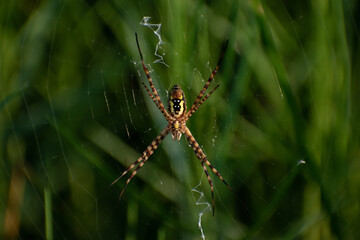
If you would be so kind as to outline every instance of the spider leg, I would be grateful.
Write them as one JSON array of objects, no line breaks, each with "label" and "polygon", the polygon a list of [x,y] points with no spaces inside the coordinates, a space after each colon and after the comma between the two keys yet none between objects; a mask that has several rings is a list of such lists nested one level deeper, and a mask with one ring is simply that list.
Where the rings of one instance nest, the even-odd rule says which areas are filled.
[{"label": "spider leg", "polygon": [[[213,183],[210,176],[204,163],[204,161],[201,161],[201,164],[207,177],[207,179],[209,183],[211,189],[212,199],[213,217],[214,216],[215,208],[214,194],[213,191]],[[200,160],[199,156],[198,157]]]},{"label": "spider leg", "polygon": [[214,78],[218,70],[225,53],[225,51],[227,47],[228,41],[227,41],[223,49],[217,64],[213,71],[208,80],[205,84],[203,88],[196,99],[191,108],[187,114],[187,117],[193,109],[197,107],[198,103],[200,102],[202,98],[205,93],[205,92],[209,86],[211,82]]},{"label": "spider leg", "polygon": [[162,132],[156,137],[142,154],[134,163],[130,165],[128,169],[123,172],[120,177],[119,177],[113,182],[112,182],[110,186],[112,186],[138,164],[137,168],[133,171],[131,175],[126,182],[126,183],[119,197],[120,198],[121,198],[127,186],[131,180],[137,173],[147,160],[153,153],[157,148],[165,137],[170,133],[171,128],[169,125],[165,128],[164,128]]},{"label": "spider leg", "polygon": [[203,98],[201,100],[196,106],[197,107],[193,108],[188,112],[186,117],[187,117],[188,120],[197,110],[210,96],[220,85],[218,84],[212,91]]},{"label": "spider leg", "polygon": [[[135,33],[136,41],[138,49],[142,63],[143,68],[145,73],[147,77],[152,91],[154,95],[153,96],[153,97],[150,96],[163,114],[166,118],[167,119],[172,119],[172,118],[168,113],[165,108],[162,102],[154,85],[151,78],[150,73],[144,62],[143,56],[142,54],[138,40],[137,33]],[[149,89],[146,86],[145,88],[147,89],[148,93],[150,93]]]},{"label": "spider leg", "polygon": [[207,158],[203,151],[193,136],[188,128],[188,127],[185,126],[185,129],[184,134],[187,140],[193,149],[195,153],[195,154],[201,162],[202,165],[206,174],[211,188],[213,201],[213,215],[214,213],[215,206],[214,203],[213,184],[208,172],[204,163],[206,163],[211,169],[230,190],[232,189],[229,186],[218,171],[215,169],[207,159]]},{"label": "spider leg", "polygon": [[168,119],[168,114],[165,108],[161,107],[157,101],[156,100],[154,96],[150,91],[149,88],[145,85],[146,84],[142,82],[142,84],[145,88],[148,94],[151,98],[158,108],[163,114],[166,119]]},{"label": "spider leg", "polygon": [[137,167],[132,173],[131,175],[126,182],[124,187],[119,196],[119,198],[120,200],[126,188],[131,180],[137,173],[140,169],[145,163],[148,158],[148,157],[145,158],[143,158],[143,162],[142,160],[139,165]]},{"label": "spider leg", "polygon": [[146,90],[148,94],[154,102],[159,109],[160,109],[160,107],[154,96],[150,91],[148,87],[146,86],[144,82],[142,82],[142,84]]},{"label": "spider leg", "polygon": [[229,189],[230,190],[232,191],[231,187],[230,187],[220,174],[217,170],[217,169],[213,167],[211,163],[208,161],[206,157],[205,156],[204,161],[209,167],[210,167],[214,174],[216,174],[221,180]]}]

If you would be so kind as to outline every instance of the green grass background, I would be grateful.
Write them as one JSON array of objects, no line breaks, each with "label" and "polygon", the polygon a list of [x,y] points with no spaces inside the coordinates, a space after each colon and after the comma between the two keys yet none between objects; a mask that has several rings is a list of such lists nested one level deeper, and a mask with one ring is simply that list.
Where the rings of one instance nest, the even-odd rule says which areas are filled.
[{"label": "green grass background", "polygon": [[[306,1],[249,1],[241,0],[207,1],[178,0],[170,1],[65,1],[1,1],[0,9],[0,237],[10,239],[200,239],[198,216],[204,207],[195,205],[199,195],[191,191],[200,181],[206,199],[211,200],[210,190],[200,164],[184,139],[177,143],[168,136],[128,187],[122,200],[117,200],[126,178],[109,189],[109,185],[130,163],[134,162],[167,123],[142,87],[140,82],[147,81],[142,70],[134,36],[137,31],[144,56],[164,103],[171,86],[178,82],[183,88],[190,106],[218,60],[222,44],[228,39],[229,44],[221,69],[215,80],[221,86],[189,121],[189,127],[211,161],[233,189],[231,193],[214,174],[216,212],[213,218],[209,210],[203,215],[202,222],[206,239],[360,239],[359,104],[360,85],[357,77],[359,69],[359,2],[354,0]],[[169,67],[155,61],[154,51],[158,40],[151,29],[139,24],[144,16],[152,16],[151,23],[162,23],[161,34],[164,43],[159,51]]]}]

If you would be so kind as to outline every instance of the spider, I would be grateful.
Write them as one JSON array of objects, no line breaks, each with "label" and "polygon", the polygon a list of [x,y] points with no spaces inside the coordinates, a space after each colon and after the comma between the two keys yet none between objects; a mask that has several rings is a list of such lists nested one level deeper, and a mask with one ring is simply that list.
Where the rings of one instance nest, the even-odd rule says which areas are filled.
[{"label": "spider", "polygon": [[146,162],[167,135],[171,132],[173,140],[179,141],[183,133],[184,134],[188,142],[194,151],[202,166],[211,189],[213,216],[215,211],[215,205],[213,189],[213,183],[206,167],[206,164],[213,171],[230,190],[232,190],[217,170],[212,165],[209,161],[201,148],[186,125],[186,123],[189,119],[197,110],[210,96],[219,86],[218,84],[211,92],[204,96],[205,93],[218,70],[228,43],[227,41],[216,66],[205,85],[197,97],[190,110],[186,112],[186,101],[184,93],[180,86],[176,84],[172,88],[168,98],[168,110],[166,110],[162,102],[154,85],[148,69],[145,64],[138,40],[137,33],[135,33],[136,41],[142,64],[142,66],[148,79],[152,93],[143,81],[142,83],[150,97],[167,120],[168,124],[156,138],[151,143],[138,159],[125,170],[111,185],[115,184],[120,179],[136,166],[137,167],[128,178],[119,198],[121,198],[128,184]]}]

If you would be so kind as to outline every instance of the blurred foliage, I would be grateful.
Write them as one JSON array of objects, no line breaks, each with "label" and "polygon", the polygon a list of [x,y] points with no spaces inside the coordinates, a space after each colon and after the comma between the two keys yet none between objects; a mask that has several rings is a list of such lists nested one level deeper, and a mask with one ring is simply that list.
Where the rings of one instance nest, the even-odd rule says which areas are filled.
[{"label": "blurred foliage", "polygon": [[[1,1],[0,6],[0,162],[0,236],[5,239],[199,239],[198,216],[204,207],[195,205],[199,195],[191,191],[202,178],[200,189],[210,201],[210,188],[202,172],[201,165],[183,138],[178,145],[168,136],[127,188],[124,198],[119,202],[118,197],[126,178],[109,189],[109,184],[136,159],[167,123],[141,86],[141,81],[147,83],[137,51],[134,33],[138,33],[143,53],[161,97],[166,103],[167,93],[176,82],[184,88],[189,106],[196,97],[217,61],[222,44],[229,38],[229,45],[220,71],[215,80],[221,86],[189,121],[189,127],[215,167],[219,170],[232,188],[232,193],[211,172],[215,187],[216,214],[214,218],[209,211],[201,218],[206,239],[360,239],[359,109],[357,97],[360,93],[360,83],[356,80],[359,69],[359,3],[353,0],[307,1],[254,1],[236,0],[214,1],[65,1],[48,1]],[[162,44],[158,50],[167,65],[156,62],[154,53],[158,39],[151,29],[140,24],[144,16],[152,16],[150,23],[161,23]]]}]

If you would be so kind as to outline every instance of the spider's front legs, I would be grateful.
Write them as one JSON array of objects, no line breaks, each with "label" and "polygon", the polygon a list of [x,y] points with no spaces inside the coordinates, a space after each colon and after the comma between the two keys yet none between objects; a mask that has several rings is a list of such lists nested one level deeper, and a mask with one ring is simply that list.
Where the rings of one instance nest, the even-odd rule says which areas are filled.
[{"label": "spider's front legs", "polygon": [[145,64],[143,57],[138,40],[137,33],[135,33],[136,41],[140,57],[144,71],[148,79],[150,86],[151,89],[153,93],[152,94],[143,82],[143,84],[147,91],[149,95],[159,109],[167,120],[171,118],[169,114],[166,110],[155,87],[152,81],[149,70],[148,69]]},{"label": "spider's front legs", "polygon": [[[216,74],[217,73],[223,58],[228,44],[228,41],[227,41],[224,46],[217,64],[213,71],[212,72],[209,78],[205,84],[203,88],[196,99],[188,113],[187,114],[189,118],[196,110],[206,99],[204,100],[200,103],[201,100],[209,86],[211,82],[214,78]],[[212,92],[214,92],[218,86],[216,86],[206,98],[212,94]]]}]

